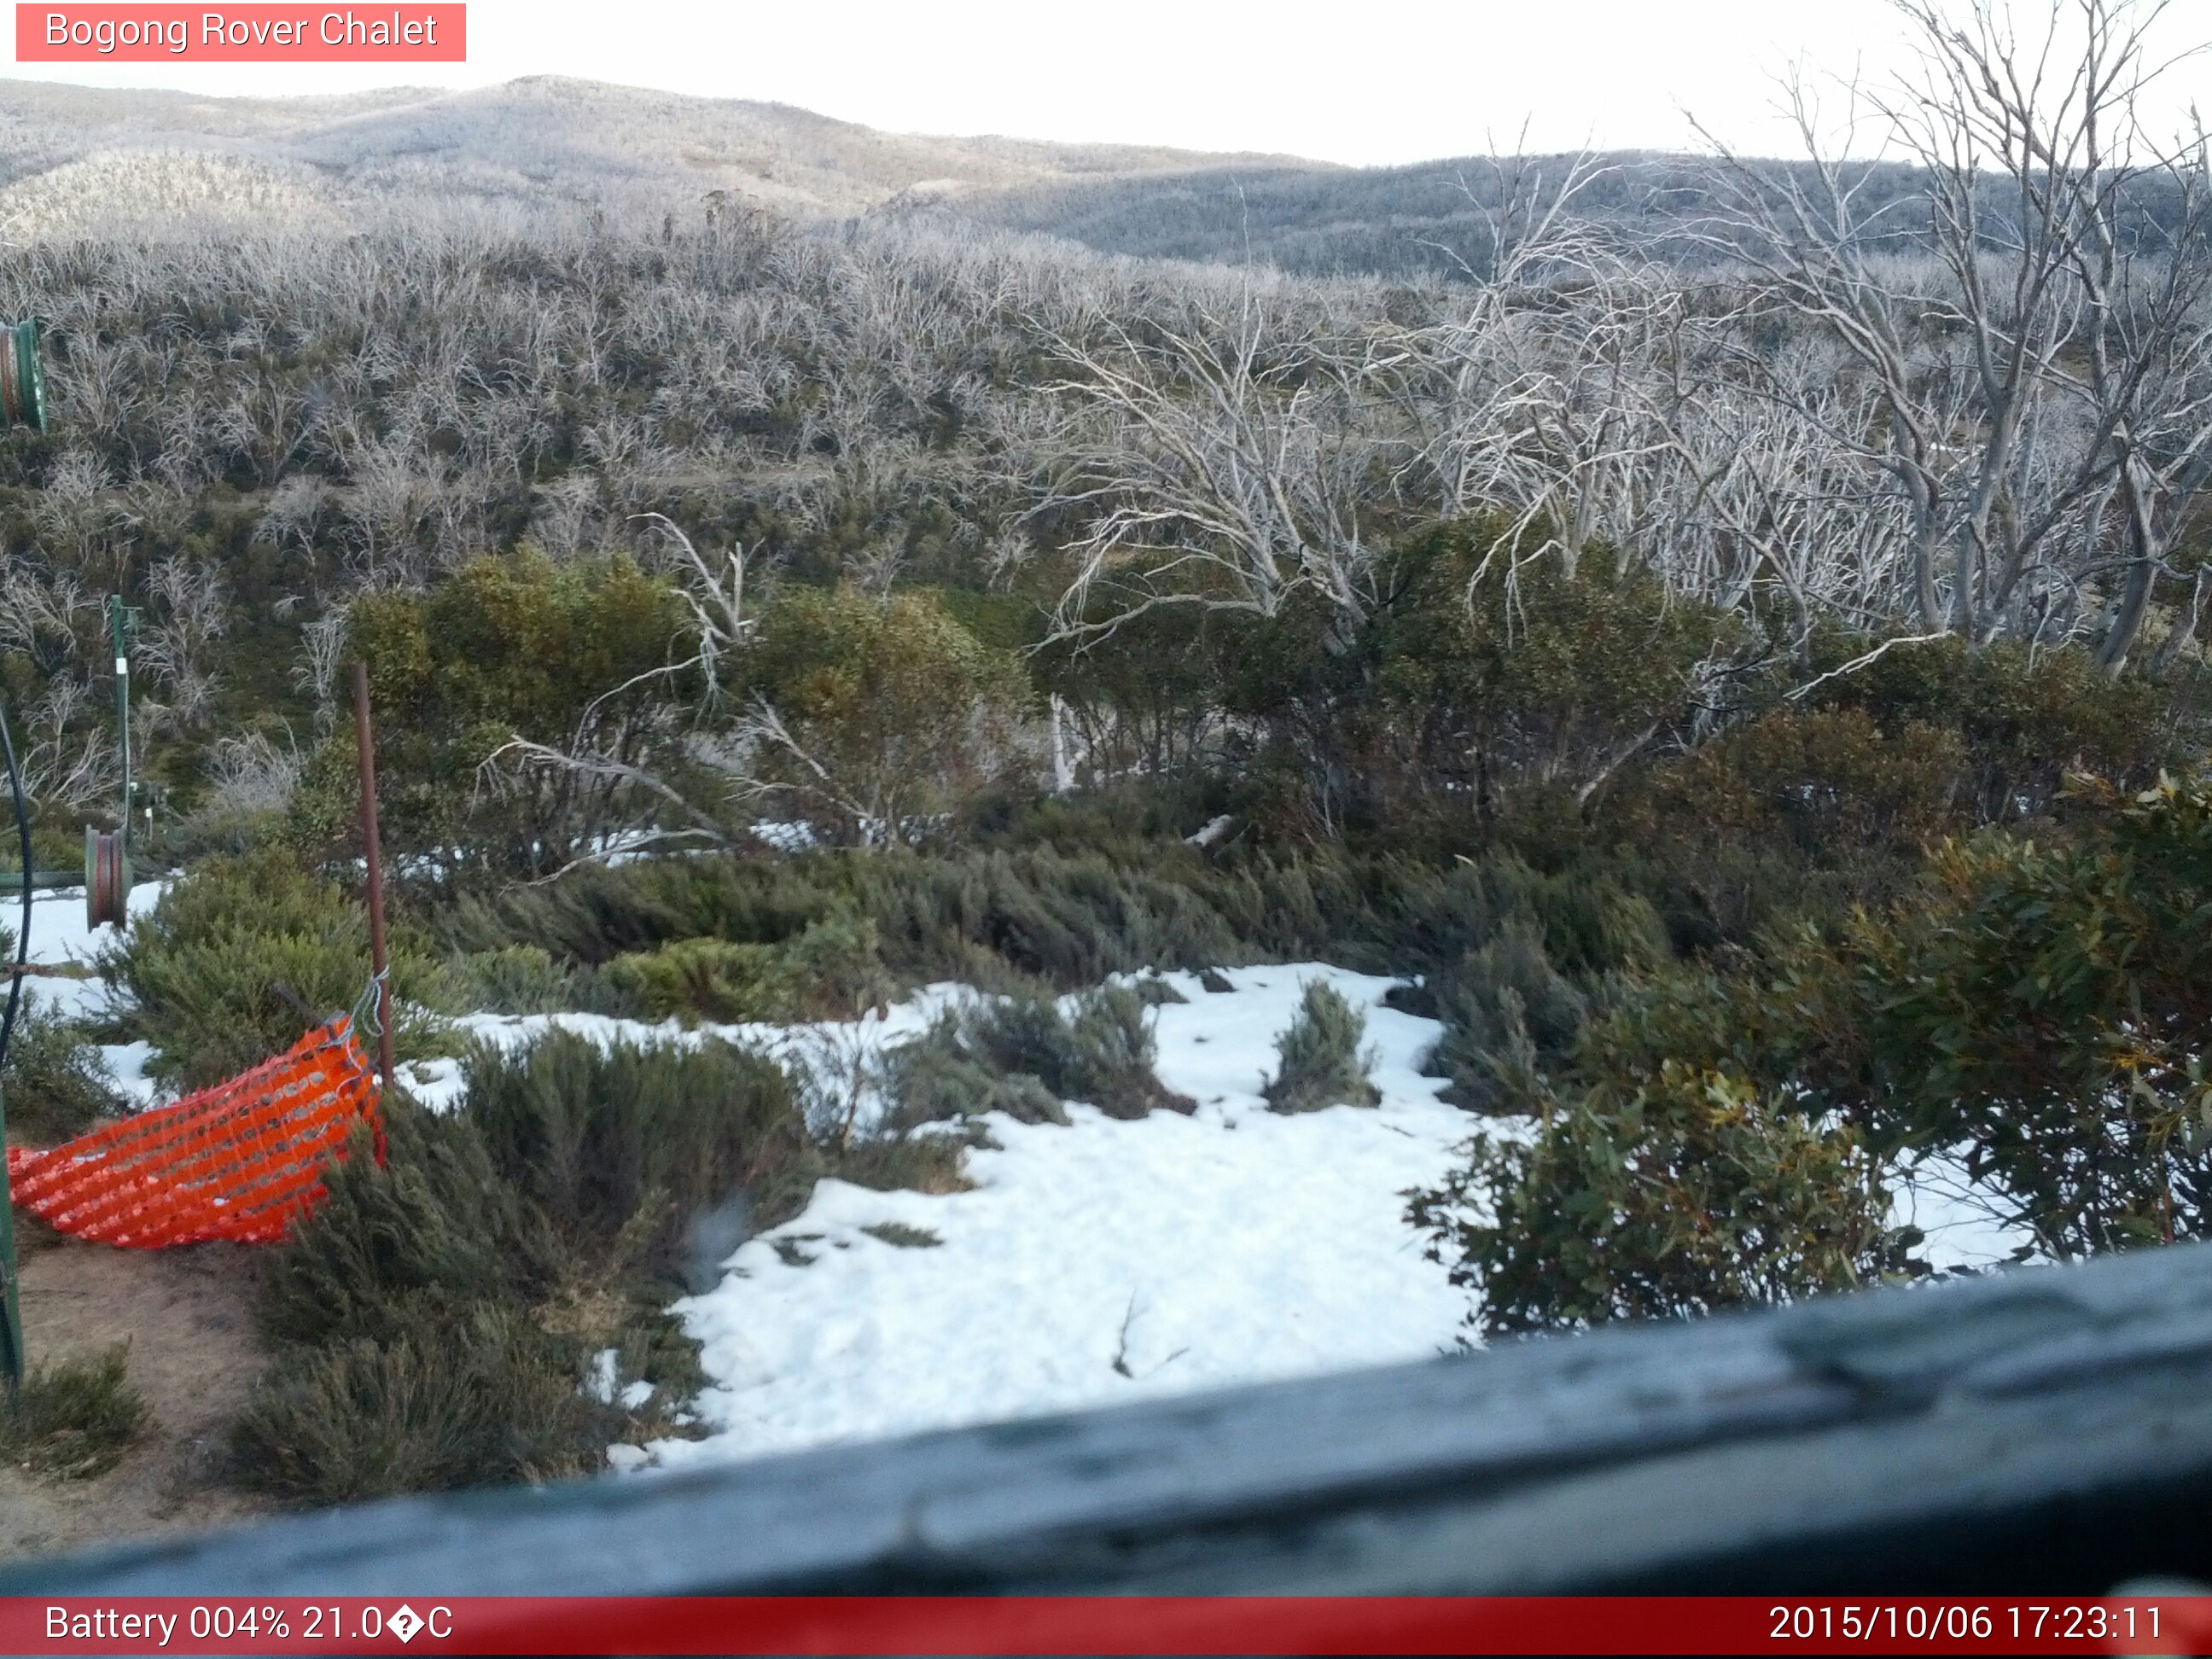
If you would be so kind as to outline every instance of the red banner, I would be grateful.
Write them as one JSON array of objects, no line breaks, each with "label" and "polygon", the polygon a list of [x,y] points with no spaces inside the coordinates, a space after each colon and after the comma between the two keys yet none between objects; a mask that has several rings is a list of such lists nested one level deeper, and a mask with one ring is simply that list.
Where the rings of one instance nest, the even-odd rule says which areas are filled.
[{"label": "red banner", "polygon": [[15,58],[18,62],[250,62],[278,63],[466,61],[465,3],[328,6],[308,3],[254,3],[204,6],[124,3],[22,3],[15,6]]},{"label": "red banner", "polygon": [[1971,1653],[2212,1653],[2212,1597],[1699,1598],[1009,1597],[450,1598],[422,1597],[0,1598],[0,1652],[59,1655],[1144,1655]]}]

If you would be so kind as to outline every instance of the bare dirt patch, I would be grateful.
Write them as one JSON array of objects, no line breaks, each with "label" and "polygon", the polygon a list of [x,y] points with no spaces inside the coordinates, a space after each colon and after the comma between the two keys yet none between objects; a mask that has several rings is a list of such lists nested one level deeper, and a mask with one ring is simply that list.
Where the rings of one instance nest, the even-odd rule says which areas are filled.
[{"label": "bare dirt patch", "polygon": [[88,1480],[43,1480],[16,1468],[0,1467],[0,1559],[52,1553],[136,1536],[212,1525],[265,1511],[266,1502],[223,1485],[225,1431],[252,1388],[264,1358],[252,1327],[249,1300],[257,1264],[250,1247],[214,1244],[148,1252],[124,1250],[59,1237],[18,1214],[26,1345],[32,1364],[93,1357],[119,1343],[129,1343],[128,1375],[151,1409],[152,1428],[114,1469]]}]

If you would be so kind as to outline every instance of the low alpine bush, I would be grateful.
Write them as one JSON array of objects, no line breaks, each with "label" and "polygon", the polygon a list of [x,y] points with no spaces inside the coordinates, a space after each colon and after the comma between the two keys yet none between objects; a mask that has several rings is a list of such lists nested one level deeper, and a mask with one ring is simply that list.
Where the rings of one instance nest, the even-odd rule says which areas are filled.
[{"label": "low alpine bush", "polygon": [[1361,1050],[1365,1034],[1365,1018],[1331,986],[1316,980],[1305,985],[1299,1012],[1288,1029],[1277,1039],[1278,1069],[1263,1091],[1271,1109],[1285,1114],[1313,1111],[1340,1104],[1370,1107],[1379,1104],[1380,1096],[1369,1077],[1373,1057]]}]

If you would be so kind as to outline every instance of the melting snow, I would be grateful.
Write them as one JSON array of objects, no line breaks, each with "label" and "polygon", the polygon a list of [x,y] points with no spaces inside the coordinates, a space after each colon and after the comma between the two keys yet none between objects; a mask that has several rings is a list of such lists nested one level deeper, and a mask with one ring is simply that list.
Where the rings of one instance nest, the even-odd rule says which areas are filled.
[{"label": "melting snow", "polygon": [[[87,927],[84,890],[78,888],[37,891],[33,896],[29,960],[43,965],[92,964],[100,949],[118,939],[117,929],[105,926],[96,929]],[[107,989],[98,977],[78,979],[37,976],[24,979],[25,994],[63,1018],[81,1018],[96,1015],[108,1005]],[[103,1047],[98,1051],[122,1095],[143,1106],[154,1103],[157,1085],[143,1073],[151,1047],[144,1042]],[[150,911],[168,884],[164,878],[135,884],[128,898],[127,913],[134,918]],[[0,921],[12,934],[21,921],[20,892],[0,896]]]},{"label": "melting snow", "polygon": [[[1472,1125],[1419,1072],[1440,1028],[1379,1005],[1392,981],[1310,964],[1230,970],[1231,992],[1208,994],[1188,975],[1166,976],[1189,1000],[1158,1009],[1159,1076],[1201,1103],[1194,1116],[1161,1111],[1129,1123],[1077,1106],[1071,1127],[988,1120],[996,1147],[969,1153],[975,1190],[944,1195],[873,1191],[825,1181],[802,1216],[738,1249],[720,1287],[678,1304],[712,1382],[697,1407],[709,1437],[655,1443],[654,1459],[668,1467],[1110,1403],[1138,1397],[1421,1358],[1452,1348],[1468,1305],[1403,1220],[1406,1190],[1443,1176]],[[1365,1012],[1382,1105],[1284,1117],[1269,1112],[1257,1093],[1308,980],[1327,979]],[[891,1223],[935,1237],[937,1244],[894,1243],[866,1230]]]}]

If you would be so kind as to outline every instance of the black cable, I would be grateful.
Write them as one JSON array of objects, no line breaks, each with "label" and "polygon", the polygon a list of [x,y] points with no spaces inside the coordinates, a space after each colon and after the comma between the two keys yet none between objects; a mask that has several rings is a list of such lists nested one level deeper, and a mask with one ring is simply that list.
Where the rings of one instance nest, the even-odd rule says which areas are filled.
[{"label": "black cable", "polygon": [[10,976],[10,986],[4,1017],[0,1017],[0,1066],[3,1066],[19,1010],[31,927],[33,894],[33,842],[20,768],[4,712],[0,712],[0,748],[4,756],[16,818],[21,855],[22,920],[19,929],[15,970]]}]

